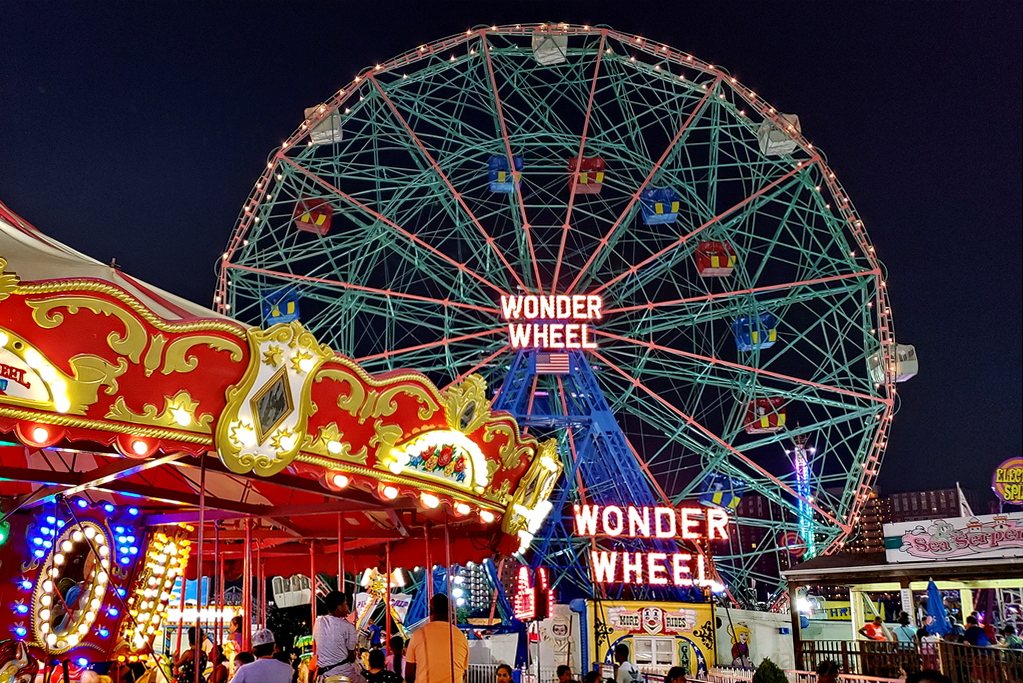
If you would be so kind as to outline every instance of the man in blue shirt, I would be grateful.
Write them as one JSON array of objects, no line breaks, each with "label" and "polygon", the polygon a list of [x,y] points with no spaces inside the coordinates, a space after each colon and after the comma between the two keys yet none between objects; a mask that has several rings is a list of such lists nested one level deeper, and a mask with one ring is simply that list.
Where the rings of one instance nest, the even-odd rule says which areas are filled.
[{"label": "man in blue shirt", "polygon": [[991,643],[987,635],[975,617],[971,615],[966,620],[967,627],[964,636],[964,641],[975,646],[990,646]]}]

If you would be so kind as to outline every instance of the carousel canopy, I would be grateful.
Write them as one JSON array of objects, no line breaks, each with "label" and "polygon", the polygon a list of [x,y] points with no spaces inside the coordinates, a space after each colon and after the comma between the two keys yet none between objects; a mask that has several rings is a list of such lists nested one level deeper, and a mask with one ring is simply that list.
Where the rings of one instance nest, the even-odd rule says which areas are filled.
[{"label": "carousel canopy", "polygon": [[[239,560],[246,538],[261,551],[268,572],[294,574],[315,564],[318,570],[335,572],[342,549],[350,571],[377,564],[389,547],[395,566],[425,564],[429,543],[448,537],[453,560],[463,562],[514,550],[531,537],[549,508],[548,499],[561,469],[552,447],[523,436],[511,416],[491,413],[480,378],[441,390],[415,372],[397,372],[375,377],[316,341],[297,321],[256,330],[143,282],[52,240],[0,203],[0,436],[0,517],[39,514],[78,502],[91,508],[104,503],[138,508],[150,527],[179,525],[216,524],[219,554],[227,560]],[[214,546],[206,543],[202,555],[211,560]]]},{"label": "carousel canopy", "polygon": [[0,202],[0,254],[7,262],[7,270],[14,272],[24,281],[89,279],[109,283],[129,294],[159,316],[167,320],[185,320],[199,318],[223,318],[220,314],[132,277],[113,265],[106,265],[55,240],[44,234]]}]

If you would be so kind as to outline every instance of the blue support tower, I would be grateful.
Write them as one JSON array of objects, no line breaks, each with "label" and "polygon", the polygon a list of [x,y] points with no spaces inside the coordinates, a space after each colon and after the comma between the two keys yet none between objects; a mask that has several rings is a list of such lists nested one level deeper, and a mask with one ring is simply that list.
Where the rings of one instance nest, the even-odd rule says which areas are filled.
[{"label": "blue support tower", "polygon": [[[548,566],[561,603],[576,597],[593,597],[601,594],[590,573],[591,540],[574,535],[573,504],[585,503],[599,505],[642,506],[668,505],[648,477],[619,426],[583,352],[570,350],[568,374],[537,374],[536,350],[521,350],[516,354],[493,408],[512,413],[520,425],[538,436],[557,438],[564,467],[564,477],[552,495],[553,510],[532,543],[531,564]],[[675,552],[679,549],[673,542],[623,539],[599,539],[600,549],[635,552],[645,550]],[[639,599],[688,600],[695,597],[692,591],[670,587],[655,588],[632,586],[630,596]],[[620,597],[621,586],[608,591],[606,597]]]}]

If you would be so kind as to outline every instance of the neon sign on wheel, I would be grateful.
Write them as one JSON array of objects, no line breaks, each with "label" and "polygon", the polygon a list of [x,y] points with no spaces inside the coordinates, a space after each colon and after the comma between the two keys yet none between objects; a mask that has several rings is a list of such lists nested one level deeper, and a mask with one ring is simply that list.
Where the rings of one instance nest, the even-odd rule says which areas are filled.
[{"label": "neon sign on wheel", "polygon": [[501,308],[503,317],[507,324],[511,347],[517,349],[596,349],[589,323],[602,317],[602,297],[594,295],[501,295]]},{"label": "neon sign on wheel", "polygon": [[[727,539],[728,516],[723,510],[712,508],[692,508],[580,505],[574,505],[575,535],[593,538],[600,537],[646,539],[662,539],[681,538],[689,541]],[[682,552],[647,552],[613,551],[594,549],[589,553],[595,582],[603,584],[617,583],[658,586],[702,586],[716,583],[708,576],[707,561],[705,555]]]}]

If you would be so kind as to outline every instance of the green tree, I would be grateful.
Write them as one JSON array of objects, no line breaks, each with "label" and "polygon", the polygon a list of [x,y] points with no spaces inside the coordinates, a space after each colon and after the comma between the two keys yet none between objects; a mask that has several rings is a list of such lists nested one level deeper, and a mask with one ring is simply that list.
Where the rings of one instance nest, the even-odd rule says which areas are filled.
[{"label": "green tree", "polygon": [[788,680],[783,671],[769,658],[765,658],[757,668],[752,679],[752,683],[788,683]]}]

